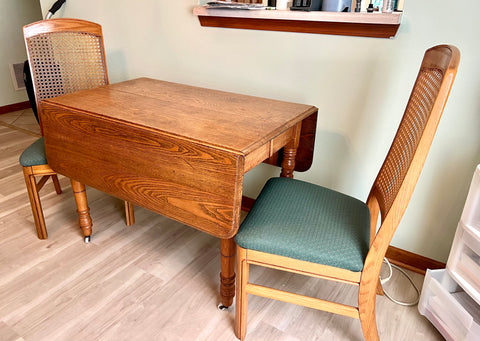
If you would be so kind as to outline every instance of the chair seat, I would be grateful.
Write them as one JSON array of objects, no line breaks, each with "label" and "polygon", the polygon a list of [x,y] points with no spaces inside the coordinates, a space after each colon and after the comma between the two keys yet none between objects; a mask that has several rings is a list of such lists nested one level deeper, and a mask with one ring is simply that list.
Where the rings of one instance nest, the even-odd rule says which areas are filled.
[{"label": "chair seat", "polygon": [[34,142],[27,148],[23,152],[20,157],[19,162],[23,167],[26,167],[49,164],[47,162],[45,150],[44,139],[42,136],[41,138]]},{"label": "chair seat", "polygon": [[251,210],[242,224],[235,238],[236,243],[243,248],[284,256],[297,259],[341,268],[357,272],[362,270],[365,259],[369,249],[370,235],[370,214],[368,206],[359,200],[341,193],[316,185],[298,180],[286,178],[272,178],[266,184]]}]

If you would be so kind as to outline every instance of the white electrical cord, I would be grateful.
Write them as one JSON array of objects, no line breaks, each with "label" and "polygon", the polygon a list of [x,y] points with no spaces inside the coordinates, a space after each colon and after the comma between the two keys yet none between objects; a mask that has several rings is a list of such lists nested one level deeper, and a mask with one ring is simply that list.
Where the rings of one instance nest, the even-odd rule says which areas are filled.
[{"label": "white electrical cord", "polygon": [[388,267],[389,271],[389,275],[385,278],[383,278],[379,276],[381,284],[383,288],[383,284],[387,282],[391,279],[393,271],[392,267],[393,267],[400,271],[409,281],[413,286],[416,291],[417,295],[416,299],[414,301],[410,302],[405,302],[399,301],[393,298],[387,293],[385,289],[383,289],[385,296],[392,301],[400,305],[407,306],[413,306],[417,304],[418,304],[420,296],[420,291],[413,281],[411,277],[402,269],[399,267],[395,265],[390,263],[385,257],[384,259],[384,263],[386,263]]}]

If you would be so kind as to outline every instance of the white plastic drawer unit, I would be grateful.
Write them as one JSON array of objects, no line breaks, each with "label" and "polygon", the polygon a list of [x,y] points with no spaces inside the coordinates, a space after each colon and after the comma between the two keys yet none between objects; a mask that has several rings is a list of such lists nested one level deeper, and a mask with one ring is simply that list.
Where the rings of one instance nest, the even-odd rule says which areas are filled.
[{"label": "white plastic drawer unit", "polygon": [[462,214],[460,222],[467,226],[474,228],[480,231],[480,165],[478,165],[475,170]]},{"label": "white plastic drawer unit", "polygon": [[453,280],[445,269],[439,270],[428,270],[426,275],[418,308],[420,313],[426,317],[439,331],[444,336],[447,341],[476,341],[480,340],[480,308],[460,286]]},{"label": "white plastic drawer unit", "polygon": [[470,226],[466,225],[460,222],[457,228],[452,248],[447,263],[447,269],[458,284],[480,305],[480,231]]}]

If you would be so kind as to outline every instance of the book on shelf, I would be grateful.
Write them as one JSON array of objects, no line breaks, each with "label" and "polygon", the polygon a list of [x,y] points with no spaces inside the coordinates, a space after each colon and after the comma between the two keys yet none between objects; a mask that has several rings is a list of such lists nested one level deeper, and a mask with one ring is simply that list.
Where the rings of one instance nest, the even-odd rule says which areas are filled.
[{"label": "book on shelf", "polygon": [[210,1],[204,6],[208,9],[225,9],[246,10],[256,10],[265,9],[265,5],[258,3],[242,3],[227,1]]}]

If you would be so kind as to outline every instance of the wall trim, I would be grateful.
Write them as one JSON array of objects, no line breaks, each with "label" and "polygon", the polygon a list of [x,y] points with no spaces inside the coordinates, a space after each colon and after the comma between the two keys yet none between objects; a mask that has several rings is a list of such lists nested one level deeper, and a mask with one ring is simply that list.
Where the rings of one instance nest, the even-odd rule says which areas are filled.
[{"label": "wall trim", "polygon": [[[426,269],[442,269],[446,267],[446,264],[411,252],[395,247],[390,245],[387,250],[386,257],[391,263],[406,269],[423,275],[426,273]],[[255,199],[244,196],[242,198],[242,210],[248,212],[249,212],[255,201]]]},{"label": "wall trim", "polygon": [[24,101],[26,102],[21,102],[8,105],[4,106],[0,106],[0,114],[3,114],[12,112],[20,110],[24,110],[30,108],[31,106],[29,101]]},{"label": "wall trim", "polygon": [[425,274],[426,269],[442,269],[446,267],[446,264],[411,252],[395,247],[390,245],[386,253],[386,257],[388,258],[391,263],[420,274]]}]

